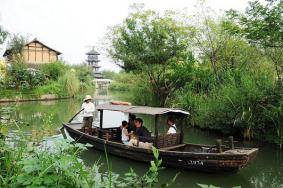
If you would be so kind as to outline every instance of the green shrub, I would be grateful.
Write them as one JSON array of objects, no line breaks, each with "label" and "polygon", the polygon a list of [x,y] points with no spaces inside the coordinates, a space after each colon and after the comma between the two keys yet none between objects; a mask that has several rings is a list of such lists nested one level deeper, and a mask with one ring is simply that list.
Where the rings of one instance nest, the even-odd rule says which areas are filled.
[{"label": "green shrub", "polygon": [[112,91],[123,91],[121,92],[129,91],[131,86],[130,84],[118,82],[113,82],[109,85],[109,89]]},{"label": "green shrub", "polygon": [[95,85],[93,81],[92,70],[89,66],[85,65],[78,65],[76,66],[72,66],[72,68],[76,70],[76,74],[78,79],[79,79],[80,83],[80,91],[83,92],[90,90],[95,88]]},{"label": "green shrub", "polygon": [[148,79],[145,75],[141,73],[138,74],[121,72],[117,74],[116,74],[114,78],[114,82],[112,82],[108,88],[112,91],[116,91],[120,92],[125,93],[129,96],[128,99],[135,104],[140,105],[155,105],[159,104],[159,102],[157,98],[153,92],[151,88],[150,83]]},{"label": "green shrub", "polygon": [[115,79],[115,75],[116,77],[118,73],[117,73],[113,71],[109,71],[106,70],[102,71],[102,74],[104,78],[109,79]]},{"label": "green shrub", "polygon": [[74,69],[70,69],[72,70],[67,71],[64,75],[59,78],[58,82],[64,89],[67,95],[73,97],[79,91],[80,83],[79,79],[77,78],[76,71]]},{"label": "green shrub", "polygon": [[216,84],[212,85],[209,90],[196,89],[195,85],[190,84],[176,93],[177,98],[174,102],[180,107],[187,109],[191,112],[191,124],[206,128],[218,130],[228,134],[237,134],[249,139],[254,138],[259,138],[268,129],[267,125],[269,125],[270,120],[267,118],[265,109],[274,97],[273,91],[275,91],[275,82],[273,76],[266,70],[259,69],[252,71],[246,71],[242,70],[238,72],[231,72],[227,71],[222,76],[223,83],[217,86]]},{"label": "green shrub", "polygon": [[30,69],[23,63],[12,63],[10,68],[8,68],[8,74],[7,74],[5,82],[6,88],[10,88],[27,89],[34,88],[36,87],[44,84],[46,80],[42,72],[38,70],[34,69]]},{"label": "green shrub", "polygon": [[113,91],[129,92],[136,84],[138,79],[138,76],[132,73],[130,73],[120,72],[113,77],[114,81],[114,82],[111,83],[109,87],[110,90]]},{"label": "green shrub", "polygon": [[81,65],[79,66],[73,66],[73,67],[76,71],[76,73],[80,82],[84,82],[85,83],[89,81],[89,80],[93,80],[92,74],[92,70],[89,66],[85,65]]},{"label": "green shrub", "polygon": [[61,86],[58,82],[52,81],[50,82],[49,82],[45,85],[37,87],[34,92],[38,96],[39,96],[47,94],[54,94],[58,96],[66,96],[66,93],[64,93],[64,89],[62,85]]},{"label": "green shrub", "polygon": [[48,63],[41,65],[40,70],[47,76],[51,79],[53,80],[57,80],[59,77],[63,75],[68,68],[66,65],[65,65],[60,61],[55,61],[51,63]]}]

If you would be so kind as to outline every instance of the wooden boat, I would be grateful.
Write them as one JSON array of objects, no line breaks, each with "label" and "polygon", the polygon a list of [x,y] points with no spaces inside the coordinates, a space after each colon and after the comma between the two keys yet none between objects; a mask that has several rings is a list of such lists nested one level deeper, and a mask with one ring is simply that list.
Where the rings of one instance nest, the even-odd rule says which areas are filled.
[{"label": "wooden boat", "polygon": [[[106,147],[107,152],[111,154],[130,159],[143,162],[150,162],[153,158],[153,154],[151,149],[147,149],[126,145],[121,142],[121,132],[120,127],[108,128],[103,128],[103,113],[105,110],[118,111],[125,113],[138,114],[146,114],[155,116],[155,128],[154,135],[150,139],[155,147],[159,149],[160,157],[164,166],[192,170],[208,172],[236,172],[247,165],[256,155],[259,149],[255,148],[235,148],[232,139],[229,147],[221,144],[219,141],[217,145],[204,145],[184,143],[183,140],[183,125],[178,126],[179,133],[173,134],[159,134],[158,131],[159,131],[158,127],[160,116],[173,116],[182,120],[189,115],[189,113],[180,109],[147,107],[141,106],[103,104],[96,107],[100,114],[100,120],[99,127],[94,127],[88,134],[80,131],[82,124],[77,122],[73,122],[79,113],[74,116],[68,123],[63,123],[63,126],[68,133],[76,142],[92,144],[95,148],[103,151]],[[138,138],[141,140],[144,138]]]}]

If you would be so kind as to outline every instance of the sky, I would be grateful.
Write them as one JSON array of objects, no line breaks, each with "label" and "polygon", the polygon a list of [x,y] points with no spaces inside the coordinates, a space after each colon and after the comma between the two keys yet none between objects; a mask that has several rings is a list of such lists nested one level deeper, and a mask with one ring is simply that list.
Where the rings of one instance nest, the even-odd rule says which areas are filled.
[{"label": "sky", "polygon": [[[20,34],[26,37],[30,40],[36,38],[48,46],[61,52],[61,58],[69,64],[79,64],[85,61],[86,57],[85,53],[90,50],[90,46],[94,46],[97,51],[101,53],[100,58],[100,64],[103,70],[109,70],[118,71],[119,69],[107,55],[102,45],[109,27],[121,23],[128,15],[130,6],[135,3],[144,3],[146,8],[161,12],[168,10],[181,10],[185,9],[190,13],[195,13],[198,0],[0,0],[0,25],[11,34]],[[219,15],[224,11],[232,8],[237,10],[242,11],[246,8],[249,0],[206,0],[207,5]],[[2,56],[4,47],[0,52]]]}]

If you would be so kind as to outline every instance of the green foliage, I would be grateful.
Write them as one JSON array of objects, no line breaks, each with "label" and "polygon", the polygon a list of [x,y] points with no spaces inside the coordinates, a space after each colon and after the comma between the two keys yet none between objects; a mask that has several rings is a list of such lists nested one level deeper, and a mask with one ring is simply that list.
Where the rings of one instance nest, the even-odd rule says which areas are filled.
[{"label": "green foliage", "polygon": [[[156,99],[154,94],[149,83],[148,77],[145,75],[141,73],[130,73],[120,72],[114,76],[113,80],[115,81],[110,84],[109,89],[112,91],[116,91],[122,92],[122,95],[121,100],[127,100],[131,101],[136,104],[141,105],[150,105],[148,104],[154,105],[154,104],[158,105],[160,101],[156,100]],[[126,93],[124,97],[122,96]],[[124,98],[127,97],[129,98]]]},{"label": "green foliage", "polygon": [[37,98],[43,95],[48,94],[53,94],[57,96],[73,96],[80,91],[82,93],[83,93],[94,88],[94,85],[89,73],[90,72],[84,71],[85,67],[76,66],[72,69],[60,62],[54,62],[49,64],[45,64],[41,66],[40,70],[35,69],[27,68],[26,64],[22,63],[13,63],[9,68],[8,66],[7,74],[1,82],[0,98]]},{"label": "green foliage", "polygon": [[[191,113],[191,124],[201,126],[199,127],[214,129],[222,131],[223,133],[238,134],[246,138],[260,138],[260,136],[264,131],[268,129],[267,123],[268,121],[266,117],[264,117],[265,113],[264,107],[267,107],[268,103],[270,103],[273,97],[274,93],[270,93],[276,87],[272,73],[268,73],[268,71],[261,68],[252,72],[243,70],[239,71],[227,72],[221,78],[226,81],[220,87],[210,86],[202,84],[197,84],[197,86],[193,83],[184,88],[182,92],[175,95],[179,96],[175,102],[180,106],[186,109],[189,109]],[[200,80],[204,78],[199,78],[195,80]]]},{"label": "green foliage", "polygon": [[58,82],[54,81],[50,81],[52,82],[49,82],[44,85],[38,87],[34,89],[33,93],[35,94],[33,95],[39,96],[49,94],[55,94],[57,96],[67,96],[67,94],[65,92],[63,85],[62,85]]},{"label": "green foliage", "polygon": [[[282,147],[283,141],[283,101],[282,90],[279,95],[274,95],[278,97],[278,100],[273,101],[268,104],[268,105],[264,107],[264,114],[267,119],[268,124],[269,123],[273,126],[268,129],[268,132],[272,134],[267,134],[267,140],[271,142],[274,142],[280,145],[280,149]],[[270,122],[268,122],[269,119]]]},{"label": "green foliage", "polygon": [[0,108],[0,139],[4,139],[2,138],[5,137],[8,133],[9,128],[11,125],[12,124],[11,115],[13,111],[13,108],[11,107],[4,107]]},{"label": "green foliage", "polygon": [[102,74],[104,78],[109,79],[114,79],[117,73],[113,71],[104,70],[103,72],[102,70]]},{"label": "green foliage", "polygon": [[94,179],[91,179],[89,175],[94,175],[95,171],[92,168],[88,170],[81,161],[77,158],[77,154],[83,149],[85,149],[85,147],[79,144],[73,145],[65,141],[60,142],[62,143],[55,143],[56,147],[41,149],[35,149],[34,154],[27,156],[27,158],[22,158],[18,163],[20,170],[19,174],[14,177],[14,184],[19,186],[38,187],[42,186],[53,187],[53,186],[60,187],[91,187],[94,183]]},{"label": "green foliage", "polygon": [[12,61],[14,63],[24,63],[23,53],[24,47],[26,43],[26,38],[20,35],[13,35],[13,36],[8,43],[8,49],[9,49],[11,53]]},{"label": "green foliage", "polygon": [[5,31],[1,25],[0,27],[0,45],[2,45],[5,41],[9,34],[6,30]]},{"label": "green foliage", "polygon": [[74,69],[70,69],[72,70],[68,70],[61,78],[60,76],[58,83],[59,81],[60,85],[64,87],[64,89],[68,95],[69,96],[74,97],[77,92],[79,91],[80,83],[79,79],[77,78],[76,71]]},{"label": "green foliage", "polygon": [[[57,141],[51,145],[46,142],[39,142],[36,144],[27,140],[27,136],[23,134],[18,125],[20,139],[15,139],[13,142],[17,147],[5,143],[5,138],[0,138],[0,186],[3,187],[95,187],[99,188],[114,187],[148,187],[146,188],[156,187],[158,180],[158,174],[161,169],[161,160],[158,159],[159,154],[157,149],[153,148],[154,161],[151,162],[151,167],[145,175],[139,176],[132,170],[123,177],[113,173],[106,154],[107,163],[109,168],[108,174],[100,172],[98,162],[91,167],[87,167],[79,157],[80,152],[86,149],[86,146],[81,144],[72,144],[71,141],[65,140],[61,140]],[[42,131],[52,126],[51,116],[48,116],[44,122]],[[165,184],[161,187],[167,187],[171,184]],[[5,117],[6,111],[4,115],[2,113],[1,117]],[[175,176],[171,183],[175,180]],[[5,112],[7,109],[3,109]]]},{"label": "green foliage", "polygon": [[174,12],[166,12],[163,16],[151,10],[146,10],[135,7],[134,11],[125,19],[123,23],[113,28],[109,33],[109,38],[111,45],[109,52],[111,56],[119,66],[123,68],[126,72],[133,71],[139,73],[141,73],[149,79],[149,83],[154,94],[159,100],[158,105],[162,106],[165,104],[168,97],[175,89],[175,82],[167,78],[167,74],[175,71],[171,68],[180,63],[187,61],[190,54],[188,49],[189,45],[189,41],[188,28],[185,24],[185,20],[176,19],[179,15]]},{"label": "green foliage", "polygon": [[8,70],[7,76],[5,82],[6,88],[28,89],[30,89],[44,84],[46,80],[42,72],[35,69],[28,69],[26,65],[22,63],[12,63]]},{"label": "green foliage", "polygon": [[[150,163],[151,165],[148,171],[142,176],[140,176],[133,171],[133,169],[129,169],[131,170],[127,173],[126,173],[124,178],[122,179],[124,180],[122,186],[123,187],[143,188],[147,188],[156,187],[156,185],[159,181],[158,179],[159,171],[163,169],[161,166],[162,162],[162,160],[157,158],[159,158],[159,151],[154,147],[152,147],[154,158],[154,160]],[[172,179],[171,183],[167,184],[161,184],[161,187],[168,187],[174,182],[177,177],[178,174]]]},{"label": "green foliage", "polygon": [[[145,10],[135,7],[134,11],[127,17],[122,24],[113,28],[110,33],[109,36],[112,46],[109,50],[112,57],[117,60],[119,65],[127,71],[143,69],[143,66],[164,65],[168,64],[173,59],[179,58],[186,50],[188,46],[188,40],[187,29],[182,21],[175,19],[176,13],[169,12],[164,15],[160,15],[152,10]],[[123,64],[120,64],[121,60]]]},{"label": "green foliage", "polygon": [[283,22],[282,12],[283,10],[283,4],[282,0],[271,0],[273,1],[266,0],[264,4],[257,0],[255,1],[249,2],[249,5],[246,10],[244,14],[242,14],[234,10],[227,11],[229,17],[235,21],[235,26],[230,24],[228,29],[235,33],[239,33],[250,41],[250,42],[259,44],[265,47],[277,47],[282,48],[283,46],[282,28]]},{"label": "green foliage", "polygon": [[43,64],[41,65],[40,70],[49,78],[53,80],[56,80],[66,72],[67,68],[66,64],[65,66],[61,61],[54,61],[54,62]]},{"label": "green foliage", "polygon": [[13,35],[13,36],[9,42],[8,44],[9,48],[10,49],[12,54],[21,54],[24,48],[25,43],[26,45],[26,40],[23,36],[19,35]]},{"label": "green foliage", "polygon": [[136,74],[130,73],[121,72],[115,75],[114,75],[112,79],[115,81],[111,83],[109,87],[110,90],[115,91],[130,91],[132,87],[134,87],[135,84],[138,77]]},{"label": "green foliage", "polygon": [[74,66],[72,67],[76,70],[76,74],[80,82],[80,90],[81,92],[89,90],[95,88],[93,80],[92,71],[90,67],[86,65],[82,65],[78,66]]},{"label": "green foliage", "polygon": [[273,61],[277,77],[279,83],[282,84],[283,64],[283,49],[282,51],[283,43],[282,31],[283,19],[282,15],[283,7],[283,0],[268,0],[264,3],[259,2],[261,1],[255,0],[257,1],[250,2],[249,5],[244,13],[240,13],[234,10],[227,11],[228,18],[230,19],[226,21],[225,28],[231,33],[239,35],[243,37],[253,44],[259,45],[264,49],[267,56]]},{"label": "green foliage", "polygon": [[231,10],[225,18],[215,19],[208,9],[202,6],[200,14],[187,21],[188,15],[182,15],[183,20],[174,11],[169,11],[162,15],[155,12],[138,7],[119,25],[112,28],[109,38],[112,45],[109,50],[111,57],[128,73],[120,73],[116,75],[110,75],[116,82],[111,84],[110,89],[130,93],[132,97],[131,101],[141,105],[181,107],[191,112],[190,121],[192,125],[217,130],[249,139],[258,138],[281,144],[282,140],[281,110],[283,65],[282,36],[282,0],[273,0],[262,4],[258,1],[251,2],[243,14]]}]

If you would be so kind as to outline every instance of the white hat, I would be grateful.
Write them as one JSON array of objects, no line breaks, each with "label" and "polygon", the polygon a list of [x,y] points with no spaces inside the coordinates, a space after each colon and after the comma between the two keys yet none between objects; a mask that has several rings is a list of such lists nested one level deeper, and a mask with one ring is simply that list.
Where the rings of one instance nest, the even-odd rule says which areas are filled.
[{"label": "white hat", "polygon": [[93,99],[92,98],[91,95],[86,95],[84,99],[84,101],[89,100]]}]

